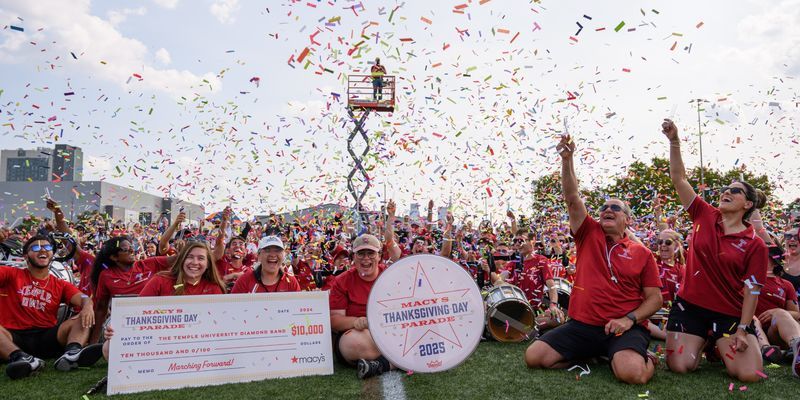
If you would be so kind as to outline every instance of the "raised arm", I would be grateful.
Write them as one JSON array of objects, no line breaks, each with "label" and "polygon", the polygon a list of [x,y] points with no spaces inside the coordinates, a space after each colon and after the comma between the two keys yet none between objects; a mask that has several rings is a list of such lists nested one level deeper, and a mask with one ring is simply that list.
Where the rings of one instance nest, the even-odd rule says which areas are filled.
[{"label": "raised arm", "polygon": [[580,228],[588,214],[584,203],[580,196],[578,188],[578,183],[574,168],[573,156],[575,149],[575,144],[572,140],[570,135],[563,135],[557,148],[562,158],[562,175],[561,173],[562,192],[568,211],[571,232],[574,233]]},{"label": "raised arm", "polygon": [[402,253],[394,238],[394,233],[393,228],[395,219],[396,205],[393,200],[389,200],[386,207],[387,218],[384,224],[384,243],[386,244],[389,254],[389,259],[393,262],[397,261],[400,257]]},{"label": "raised arm", "polygon": [[684,209],[688,208],[697,196],[696,193],[688,181],[685,168],[683,162],[680,147],[680,141],[677,129],[673,121],[666,118],[662,124],[662,133],[669,139],[670,145],[670,177],[677,192]]},{"label": "raised arm", "polygon": [[506,214],[509,219],[510,219],[511,223],[511,234],[515,236],[518,230],[518,224],[515,216],[513,212],[509,209]]},{"label": "raised arm", "polygon": [[441,252],[440,253],[441,256],[447,258],[451,258],[454,239],[453,236],[453,225],[454,219],[451,213],[448,211],[446,218],[446,225],[443,236]]},{"label": "raised arm", "polygon": [[64,214],[59,204],[53,200],[48,198],[46,202],[46,205],[49,210],[53,212],[56,228],[59,232],[72,234],[64,218]]},{"label": "raised arm", "polygon": [[433,220],[433,211],[434,203],[432,199],[430,199],[428,203],[427,215],[426,219],[428,224],[431,224]]},{"label": "raised arm", "polygon": [[180,212],[171,225],[165,231],[160,238],[158,246],[158,254],[162,255],[167,253],[169,249],[169,241],[173,236],[175,232],[180,226],[187,216],[184,212]]},{"label": "raised arm", "polygon": [[225,248],[225,234],[230,217],[232,211],[230,207],[226,207],[223,211],[219,228],[219,231],[215,241],[215,244],[212,255],[215,261],[220,259],[224,256]]}]

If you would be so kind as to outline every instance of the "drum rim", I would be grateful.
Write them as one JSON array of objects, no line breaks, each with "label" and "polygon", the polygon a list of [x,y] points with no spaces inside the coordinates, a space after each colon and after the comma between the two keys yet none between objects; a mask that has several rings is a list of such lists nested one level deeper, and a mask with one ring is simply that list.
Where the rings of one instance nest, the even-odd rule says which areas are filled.
[{"label": "drum rim", "polygon": [[[442,259],[453,264],[461,273],[466,275],[481,299],[481,304],[484,305],[483,297],[480,289],[475,282],[471,274],[464,269],[461,265],[448,258],[433,254],[418,254],[402,258],[397,261],[422,257],[434,257]],[[446,370],[428,371],[413,371],[421,373],[433,373],[442,372],[456,368],[471,358],[474,353],[477,349],[480,343],[480,338],[483,330],[487,324],[483,323],[481,332],[477,332],[475,336],[478,338],[473,347],[463,359]],[[373,340],[381,353],[381,355],[385,357],[394,365],[401,367],[400,363],[397,363],[390,357],[382,351],[378,343],[373,335]],[[373,300],[374,290],[370,289],[370,294],[367,303],[367,317],[369,313],[370,304],[374,304]],[[385,272],[398,264],[395,262],[387,267],[385,271],[379,275],[377,279],[373,283],[372,289],[381,277],[385,276]],[[484,314],[482,320],[484,320],[486,313],[485,307],[479,307],[480,312]]]}]

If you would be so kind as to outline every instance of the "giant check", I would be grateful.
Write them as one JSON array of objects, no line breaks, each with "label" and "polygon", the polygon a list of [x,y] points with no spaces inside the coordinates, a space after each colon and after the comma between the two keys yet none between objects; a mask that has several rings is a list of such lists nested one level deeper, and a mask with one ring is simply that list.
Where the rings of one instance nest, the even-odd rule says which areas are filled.
[{"label": "giant check", "polygon": [[309,292],[127,298],[113,298],[111,322],[115,332],[110,345],[108,380],[108,394],[209,385],[307,375],[324,375],[333,373],[328,292]]}]

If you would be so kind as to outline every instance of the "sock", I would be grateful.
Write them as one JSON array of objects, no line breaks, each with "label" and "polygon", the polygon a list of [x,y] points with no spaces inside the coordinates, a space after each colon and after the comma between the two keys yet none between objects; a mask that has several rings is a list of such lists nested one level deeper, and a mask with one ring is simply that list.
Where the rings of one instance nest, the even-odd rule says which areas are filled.
[{"label": "sock", "polygon": [[374,360],[377,361],[381,364],[381,366],[382,371],[389,371],[391,368],[389,361],[383,356],[382,355],[376,359]]},{"label": "sock", "polygon": [[800,341],[800,337],[795,337],[790,340],[789,345],[793,355],[793,359],[794,359],[798,356],[797,351],[798,341]]},{"label": "sock", "polygon": [[10,353],[9,358],[9,362],[14,362],[19,360],[29,355],[23,351],[18,349]]},{"label": "sock", "polygon": [[78,350],[82,349],[83,346],[79,343],[75,342],[71,342],[73,343],[68,343],[65,348],[65,352],[69,352],[73,350]]}]

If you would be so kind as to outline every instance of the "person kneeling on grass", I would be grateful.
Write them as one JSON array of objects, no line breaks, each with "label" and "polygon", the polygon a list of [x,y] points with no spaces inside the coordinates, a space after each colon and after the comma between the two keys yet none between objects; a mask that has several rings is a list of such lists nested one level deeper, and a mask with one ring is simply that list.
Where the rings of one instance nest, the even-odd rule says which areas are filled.
[{"label": "person kneeling on grass", "polygon": [[380,352],[371,336],[366,315],[367,303],[372,286],[382,272],[386,269],[385,265],[379,263],[381,247],[380,241],[374,235],[364,234],[353,240],[353,267],[336,277],[331,289],[329,298],[332,330],[336,333],[334,347],[337,357],[351,365],[356,364],[359,378],[363,379],[381,374],[393,368],[388,361]]},{"label": "person kneeling on grass", "polygon": [[[45,236],[33,236],[22,246],[27,268],[0,267],[0,357],[9,360],[5,373],[13,380],[39,373],[45,366],[44,358],[56,357],[63,352],[55,363],[56,369],[62,371],[93,365],[101,356],[101,344],[84,347],[88,341],[90,330],[95,323],[92,300],[82,293],[73,284],[50,275],[49,267],[53,257],[53,243]],[[82,308],[78,315],[60,324],[56,323],[59,307],[61,302]]]},{"label": "person kneeling on grass", "polygon": [[622,382],[633,384],[646,384],[652,377],[655,370],[654,359],[648,356],[649,333],[642,323],[658,310],[662,303],[658,270],[651,251],[633,239],[626,229],[632,222],[630,207],[620,199],[610,198],[599,208],[598,221],[590,216],[579,193],[573,162],[575,143],[566,134],[557,147],[562,158],[562,187],[569,217],[569,225],[577,246],[577,272],[568,310],[570,321],[546,333],[526,350],[525,361],[529,368],[563,368],[578,360],[600,356],[608,356],[614,376]]}]

